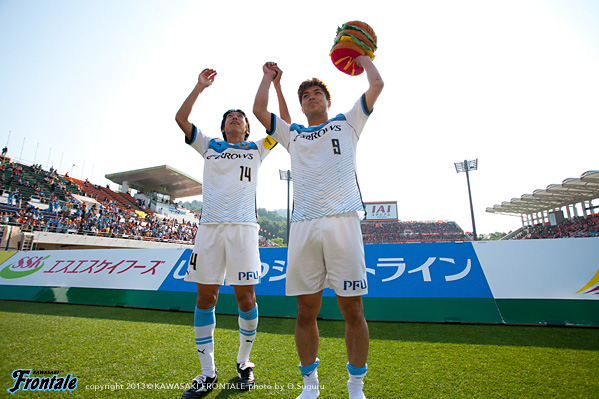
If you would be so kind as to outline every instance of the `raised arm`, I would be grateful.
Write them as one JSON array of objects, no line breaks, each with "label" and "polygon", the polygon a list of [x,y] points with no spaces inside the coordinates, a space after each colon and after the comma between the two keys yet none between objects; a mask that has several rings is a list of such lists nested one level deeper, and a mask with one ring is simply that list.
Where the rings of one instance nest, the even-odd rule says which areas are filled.
[{"label": "raised arm", "polygon": [[365,94],[366,103],[367,107],[371,110],[373,109],[375,103],[383,89],[384,83],[377,69],[373,63],[369,56],[360,56],[355,58],[357,65],[362,67],[365,71],[368,79],[369,87],[364,94]]},{"label": "raised arm", "polygon": [[277,96],[279,107],[279,115],[283,120],[289,124],[291,124],[291,119],[284,95],[283,96],[281,85],[281,80],[283,72],[276,64],[272,67],[277,73],[273,81],[274,86]]},{"label": "raised arm", "polygon": [[198,78],[198,82],[192,91],[181,106],[176,115],[176,122],[183,131],[188,139],[191,140],[192,136],[192,124],[189,120],[189,117],[192,111],[194,105],[198,97],[206,87],[208,87],[212,84],[217,73],[215,70],[206,68],[200,74]]},{"label": "raised arm", "polygon": [[253,113],[265,128],[269,132],[271,129],[271,114],[268,110],[268,101],[270,84],[274,79],[276,75],[276,72],[273,68],[277,63],[267,62],[263,67],[264,75],[257,92],[254,103],[253,109]]}]

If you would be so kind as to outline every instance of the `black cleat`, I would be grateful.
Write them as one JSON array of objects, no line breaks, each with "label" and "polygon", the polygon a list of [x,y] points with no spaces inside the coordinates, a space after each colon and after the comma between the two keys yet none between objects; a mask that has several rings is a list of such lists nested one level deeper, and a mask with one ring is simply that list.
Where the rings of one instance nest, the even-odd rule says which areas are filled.
[{"label": "black cleat", "polygon": [[182,399],[193,399],[202,398],[215,388],[218,378],[218,373],[213,377],[208,377],[201,374],[196,377],[193,380],[190,388],[183,393]]},{"label": "black cleat", "polygon": [[251,389],[254,385],[254,377],[253,370],[254,364],[250,362],[244,362],[242,363],[237,363],[238,381],[238,389],[246,391]]}]

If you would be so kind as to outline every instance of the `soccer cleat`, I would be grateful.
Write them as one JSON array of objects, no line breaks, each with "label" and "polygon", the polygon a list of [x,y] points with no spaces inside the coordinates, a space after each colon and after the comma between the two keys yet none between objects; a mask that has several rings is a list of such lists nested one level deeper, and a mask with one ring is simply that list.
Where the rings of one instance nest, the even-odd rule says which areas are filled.
[{"label": "soccer cleat", "polygon": [[201,374],[196,377],[193,380],[190,388],[183,393],[182,399],[194,399],[201,398],[208,394],[215,387],[218,380],[218,373],[213,377],[208,377]]},{"label": "soccer cleat", "polygon": [[255,381],[253,371],[254,364],[250,362],[245,362],[241,363],[237,363],[238,381],[238,389],[246,391],[252,389]]}]

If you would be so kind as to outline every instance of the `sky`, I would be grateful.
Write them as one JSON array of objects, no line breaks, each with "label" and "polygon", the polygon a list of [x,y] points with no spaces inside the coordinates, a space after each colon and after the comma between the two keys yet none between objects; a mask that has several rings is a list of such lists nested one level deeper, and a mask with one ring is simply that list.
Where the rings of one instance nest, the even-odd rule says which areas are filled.
[{"label": "sky", "polygon": [[[307,124],[296,95],[300,81],[316,76],[327,83],[332,95],[331,116],[348,111],[367,88],[366,74],[351,77],[335,69],[328,55],[339,25],[355,19],[369,23],[379,39],[374,61],[386,84],[364,129],[357,149],[359,182],[364,202],[397,201],[399,220],[445,220],[457,222],[466,232],[472,229],[466,174],[456,172],[454,163],[478,158],[478,170],[469,173],[476,228],[479,234],[514,231],[522,225],[519,217],[487,213],[486,208],[599,168],[599,2],[593,0],[411,1],[372,0],[365,2],[290,1],[94,0],[0,0],[0,146],[8,145],[8,156],[26,163],[34,163],[117,189],[104,175],[166,164],[201,181],[204,160],[188,145],[173,118],[205,67],[217,70],[216,82],[199,97],[190,119],[208,135],[220,138],[220,121],[225,110],[240,107],[249,115],[252,141],[265,137],[265,131],[251,111],[265,61],[276,61],[283,71],[282,85],[293,122]],[[263,162],[259,176],[258,207],[270,210],[287,208],[287,183],[279,179],[279,170],[290,169],[289,154],[278,145]],[[268,109],[279,112],[273,88]]]}]

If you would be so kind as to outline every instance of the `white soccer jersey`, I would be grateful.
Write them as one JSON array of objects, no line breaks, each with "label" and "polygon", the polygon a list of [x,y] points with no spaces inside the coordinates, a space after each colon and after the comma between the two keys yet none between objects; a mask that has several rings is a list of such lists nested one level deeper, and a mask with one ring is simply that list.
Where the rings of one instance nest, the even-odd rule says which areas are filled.
[{"label": "white soccer jersey", "polygon": [[370,113],[365,104],[363,95],[348,113],[339,115],[318,126],[306,127],[296,124],[289,125],[276,115],[272,114],[271,132],[267,132],[290,152],[294,198],[292,222],[328,216],[355,211],[364,211],[362,200],[357,180],[356,157],[357,142]]},{"label": "white soccer jersey", "polygon": [[256,190],[258,178],[258,171],[262,161],[277,143],[268,136],[258,142],[244,142],[233,145],[221,139],[208,137],[193,125],[191,141],[186,138],[186,142],[202,155],[204,159],[203,186],[203,207],[199,223],[230,223],[257,224],[256,197]]}]

